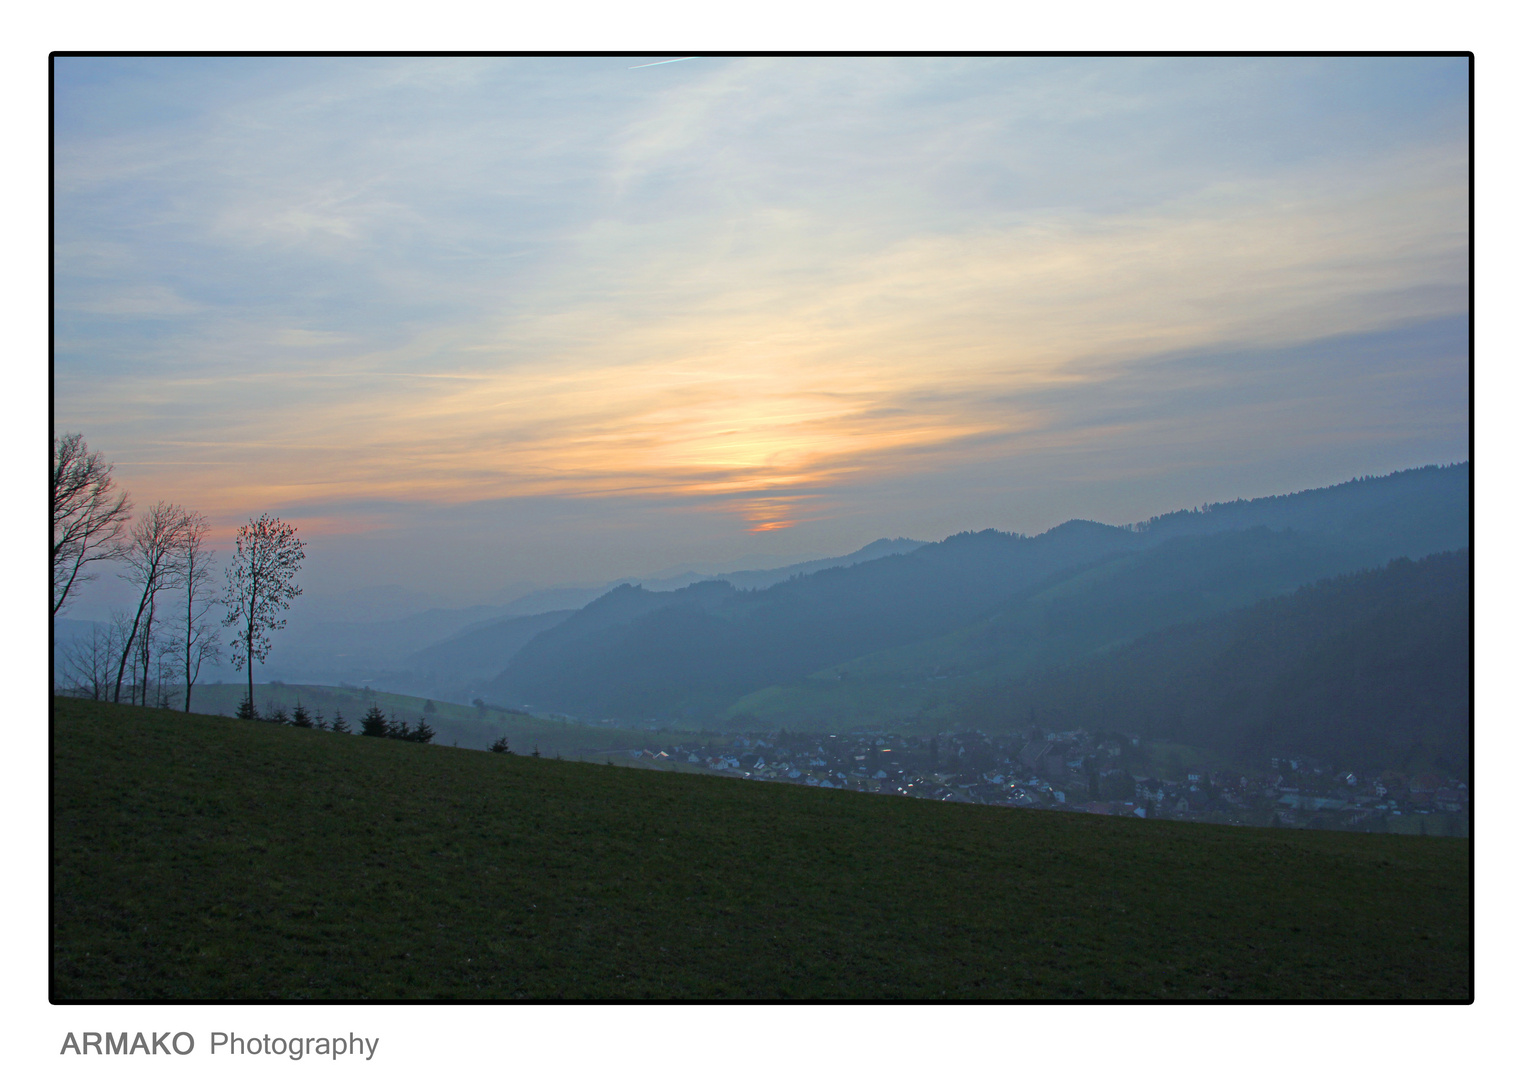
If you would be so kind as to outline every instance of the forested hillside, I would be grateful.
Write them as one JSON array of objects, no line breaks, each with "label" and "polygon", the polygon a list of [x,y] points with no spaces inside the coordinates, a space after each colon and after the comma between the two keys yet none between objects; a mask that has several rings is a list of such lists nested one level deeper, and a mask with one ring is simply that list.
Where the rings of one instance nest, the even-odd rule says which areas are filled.
[{"label": "forested hillside", "polygon": [[[705,582],[668,594],[628,586],[611,592],[524,645],[488,689],[492,699],[589,716],[707,721],[768,705],[748,696],[812,678],[847,679],[833,666],[898,648],[945,648],[936,638],[962,634],[956,667],[1016,673],[1032,662],[1068,659],[1166,625],[1238,606],[1326,576],[1468,544],[1468,465],[1415,470],[1282,497],[1225,504],[1159,518],[1132,528],[1072,520],[1034,538],[994,532],[964,533],[904,554],[795,578],[762,591],[738,591],[725,582]],[[1041,589],[1059,587],[1072,595],[1063,603],[1032,601]],[[1086,569],[1095,577],[1063,584]]]},{"label": "forested hillside", "polygon": [[575,613],[569,609],[524,616],[515,616],[487,621],[465,628],[442,641],[412,654],[401,661],[392,681],[425,694],[449,700],[466,701],[477,695],[482,685],[493,678],[504,667],[504,657],[513,655],[538,634],[559,624]]},{"label": "forested hillside", "polygon": [[1001,603],[953,632],[834,665],[806,678],[746,696],[734,705],[732,714],[756,725],[829,729],[891,720],[941,725],[954,721],[959,703],[977,689],[1045,667],[1082,659],[1151,631],[1241,607],[1327,577],[1369,567],[1382,560],[1369,545],[1354,549],[1332,535],[1260,528],[1174,538],[1147,550],[1112,556],[1055,575]]},{"label": "forested hillside", "polygon": [[1348,767],[1464,770],[1469,756],[1469,554],[1462,550],[1325,581],[1244,609],[1151,633],[1105,656],[1044,671],[975,696],[960,713],[964,723],[995,730],[1028,726],[1127,731],[1144,737],[1218,749],[1247,760],[1304,754]]}]

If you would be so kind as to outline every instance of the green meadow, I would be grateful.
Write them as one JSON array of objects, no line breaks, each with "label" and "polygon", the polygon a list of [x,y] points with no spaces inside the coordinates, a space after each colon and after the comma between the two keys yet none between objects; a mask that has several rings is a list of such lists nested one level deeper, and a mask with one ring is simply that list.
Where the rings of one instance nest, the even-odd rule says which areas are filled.
[{"label": "green meadow", "polygon": [[52,706],[51,1000],[90,1000],[559,999],[1471,999],[1469,842],[1440,838],[1227,827],[942,803],[419,744],[58,698]]}]

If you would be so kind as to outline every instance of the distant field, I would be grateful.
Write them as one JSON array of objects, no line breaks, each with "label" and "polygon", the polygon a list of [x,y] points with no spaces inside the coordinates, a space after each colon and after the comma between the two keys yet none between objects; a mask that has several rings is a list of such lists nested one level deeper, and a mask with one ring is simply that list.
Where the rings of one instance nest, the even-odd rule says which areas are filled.
[{"label": "distant field", "polygon": [[969,806],[427,746],[55,698],[53,724],[52,1001],[120,999],[1006,998],[1470,999],[1468,843],[1450,839],[1223,827]]}]

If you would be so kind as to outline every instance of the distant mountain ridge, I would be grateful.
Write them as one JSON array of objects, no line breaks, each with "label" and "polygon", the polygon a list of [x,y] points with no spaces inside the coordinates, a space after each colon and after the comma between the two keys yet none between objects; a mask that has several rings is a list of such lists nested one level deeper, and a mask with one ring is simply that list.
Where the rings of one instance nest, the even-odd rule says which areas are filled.
[{"label": "distant mountain ridge", "polygon": [[808,729],[829,726],[836,720],[857,723],[954,720],[961,700],[981,687],[1037,669],[1073,662],[1166,627],[1242,607],[1316,581],[1368,567],[1387,559],[1386,551],[1342,543],[1329,534],[1260,527],[1217,533],[1177,536],[1141,550],[1128,550],[1062,570],[996,604],[956,630],[824,668],[804,679],[747,695],[728,709],[737,722],[791,723]]},{"label": "distant mountain ridge", "polygon": [[[570,613],[621,585],[622,581],[590,588],[568,587],[539,591],[508,604],[481,604],[463,608],[435,608],[373,621],[299,620],[275,637],[272,655],[263,670],[267,678],[318,684],[370,684],[427,697],[464,701],[485,692],[487,683],[534,632],[551,627]],[[829,566],[848,565],[918,548],[923,542],[901,538],[878,540],[848,554],[770,569],[734,571],[713,578],[693,571],[664,578],[640,579],[650,589],[675,589],[697,581],[729,580],[741,588],[755,588]],[[413,594],[404,589],[364,590],[358,601],[397,603]],[[208,668],[208,679],[231,677],[232,671]],[[71,628],[69,633],[89,633],[87,628]]]},{"label": "distant mountain ridge", "polygon": [[[376,683],[425,696],[464,701],[479,692],[532,633],[551,626],[584,605],[624,584],[641,584],[652,590],[674,590],[699,581],[727,580],[742,589],[759,588],[827,567],[844,566],[914,550],[925,542],[898,538],[880,539],[846,555],[806,561],[772,569],[731,571],[713,575],[691,571],[663,578],[630,578],[591,587],[562,586],[533,592],[508,603],[408,610],[425,599],[423,593],[397,586],[381,586],[338,594],[325,602],[341,617],[293,618],[291,627],[274,637],[272,654],[261,670],[267,678],[319,684]],[[62,686],[69,681],[67,654],[74,643],[108,631],[105,622],[62,618],[54,619],[56,646],[53,661],[55,682]],[[207,681],[235,676],[233,669],[209,663],[202,671]]]},{"label": "distant mountain ridge", "polygon": [[[1244,603],[1336,573],[1469,545],[1469,468],[1467,464],[1412,470],[1284,496],[1228,503],[1165,515],[1135,526],[1114,527],[1075,519],[1032,538],[997,532],[962,533],[902,554],[801,576],[746,594],[724,581],[707,582],[663,594],[624,585],[530,639],[489,686],[494,699],[591,717],[658,718],[687,722],[719,720],[739,701],[768,687],[792,683],[846,661],[947,634],[1059,576],[1165,544],[1255,529],[1296,535],[1284,544],[1293,569],[1266,566],[1244,591]],[[1206,601],[1183,608],[1182,619],[1221,609]],[[1240,573],[1234,560],[1221,571],[1234,586]],[[1152,628],[1138,621],[1127,637]]]},{"label": "distant mountain ridge", "polygon": [[626,577],[595,586],[560,586],[535,591],[504,605],[503,616],[523,616],[558,610],[576,610],[622,586],[638,586],[653,592],[671,592],[703,581],[725,581],[740,589],[763,589],[793,577],[839,566],[847,566],[895,554],[904,554],[922,546],[927,542],[901,538],[891,539],[881,538],[847,555],[806,561],[772,569],[731,571],[708,574],[694,571],[658,578]]}]

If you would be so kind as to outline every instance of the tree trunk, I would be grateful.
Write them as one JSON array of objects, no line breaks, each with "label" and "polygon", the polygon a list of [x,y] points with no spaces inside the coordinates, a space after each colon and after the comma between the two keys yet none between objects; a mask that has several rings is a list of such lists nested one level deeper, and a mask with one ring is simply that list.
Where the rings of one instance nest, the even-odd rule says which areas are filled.
[{"label": "tree trunk", "polygon": [[120,703],[120,691],[126,668],[138,630],[145,606],[148,600],[148,592],[146,588],[133,621],[132,628],[124,645],[121,659],[116,677],[113,698],[113,703]]},{"label": "tree trunk", "polygon": [[187,573],[187,594],[188,600],[185,644],[186,648],[185,659],[185,675],[186,679],[184,712],[191,712],[191,695],[194,678],[191,664],[194,617],[194,606],[196,590],[196,583],[194,579],[194,563],[189,563]]},{"label": "tree trunk", "polygon": [[254,631],[253,598],[252,600],[246,630],[246,650],[248,686],[248,700],[251,712],[254,713],[253,688],[253,635]]}]

